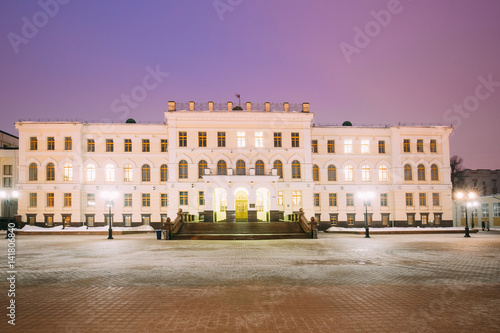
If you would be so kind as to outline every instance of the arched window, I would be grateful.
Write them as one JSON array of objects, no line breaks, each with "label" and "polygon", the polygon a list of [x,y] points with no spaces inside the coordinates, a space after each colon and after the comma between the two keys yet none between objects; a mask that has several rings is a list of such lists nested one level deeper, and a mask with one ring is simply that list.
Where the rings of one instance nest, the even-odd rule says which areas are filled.
[{"label": "arched window", "polygon": [[333,165],[329,165],[328,168],[328,181],[336,181],[336,167]]},{"label": "arched window", "polygon": [[438,168],[436,164],[432,164],[431,167],[431,180],[435,181],[439,180]]},{"label": "arched window", "polygon": [[423,164],[419,164],[418,167],[417,171],[418,176],[418,180],[421,181],[425,181],[425,168]]},{"label": "arched window", "polygon": [[317,165],[313,165],[312,171],[313,173],[313,181],[319,181],[319,167]]},{"label": "arched window", "polygon": [[162,182],[166,182],[168,179],[168,168],[167,164],[162,164],[160,168],[160,181]]},{"label": "arched window", "polygon": [[370,181],[371,179],[371,177],[370,166],[365,164],[365,165],[362,166],[362,181]]},{"label": "arched window", "polygon": [[66,163],[65,163],[63,167],[64,171],[64,181],[72,181],[73,179],[73,171],[72,164],[68,162]]},{"label": "arched window", "polygon": [[277,174],[281,177],[279,178],[283,178],[283,164],[280,160],[276,160],[275,162],[274,160],[273,167],[275,169],[277,169]]},{"label": "arched window", "polygon": [[126,164],[124,167],[124,181],[127,182],[132,182],[133,180],[133,172],[132,165],[130,164]]},{"label": "arched window", "polygon": [[264,162],[261,160],[257,160],[255,164],[255,174],[258,175],[264,175]]},{"label": "arched window", "polygon": [[93,164],[88,164],[86,167],[86,180],[87,182],[91,182],[95,181],[96,173],[96,166]]},{"label": "arched window", "polygon": [[217,174],[220,175],[227,175],[227,163],[223,160],[219,160],[217,164]]},{"label": "arched window", "polygon": [[49,181],[54,181],[55,179],[55,167],[53,163],[51,162],[47,164],[46,169],[46,180]]},{"label": "arched window", "polygon": [[29,180],[32,181],[37,181],[38,179],[38,168],[36,164],[37,163],[31,163],[29,166]]},{"label": "arched window", "polygon": [[179,163],[179,168],[178,172],[179,176],[179,179],[187,179],[188,177],[188,165],[187,161],[183,160],[182,159]]},{"label": "arched window", "polygon": [[297,179],[301,178],[300,162],[296,160],[295,159],[292,163],[292,179]]},{"label": "arched window", "polygon": [[205,160],[201,160],[198,164],[198,178],[200,178],[200,180],[205,173],[205,169],[209,168],[208,167],[208,165],[206,161]]},{"label": "arched window", "polygon": [[240,160],[237,161],[236,166],[236,175],[245,175],[246,171],[246,165],[245,161],[244,161],[240,159]]},{"label": "arched window", "polygon": [[412,179],[412,169],[411,165],[407,164],[404,167],[404,180],[407,181],[411,181]]},{"label": "arched window", "polygon": [[109,182],[114,181],[115,179],[115,169],[114,165],[110,164],[107,164],[105,167],[105,180]]},{"label": "arched window", "polygon": [[151,179],[151,169],[149,165],[148,164],[144,164],[141,168],[141,178],[142,182],[149,182]]},{"label": "arched window", "polygon": [[344,167],[344,171],[345,181],[353,181],[353,166],[349,164]]},{"label": "arched window", "polygon": [[379,181],[387,181],[388,179],[388,170],[386,166],[384,165],[380,165],[379,168]]}]

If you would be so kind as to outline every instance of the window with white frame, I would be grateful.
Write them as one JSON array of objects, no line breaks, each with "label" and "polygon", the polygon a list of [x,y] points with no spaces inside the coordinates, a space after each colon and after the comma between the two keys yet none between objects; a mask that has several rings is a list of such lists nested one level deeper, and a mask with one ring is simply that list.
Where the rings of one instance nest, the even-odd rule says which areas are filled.
[{"label": "window with white frame", "polygon": [[388,179],[388,170],[386,166],[384,165],[380,165],[379,168],[379,181],[387,181]]},{"label": "window with white frame", "polygon": [[493,217],[500,217],[500,203],[493,203]]},{"label": "window with white frame", "polygon": [[293,205],[301,205],[301,191],[292,191],[292,201]]},{"label": "window with white frame", "polygon": [[344,167],[344,171],[345,181],[353,181],[353,166],[349,164]]},{"label": "window with white frame", "polygon": [[264,147],[264,143],[263,132],[255,132],[255,147]]},{"label": "window with white frame", "polygon": [[352,153],[353,151],[352,145],[352,141],[351,139],[348,139],[344,140],[344,153]]},{"label": "window with white frame", "polygon": [[65,162],[63,169],[64,167],[64,181],[72,181],[73,179],[73,171],[72,164],[68,162],[66,164]]},{"label": "window with white frame", "polygon": [[369,145],[369,140],[362,140],[361,143],[361,152],[364,153],[368,153],[370,152]]},{"label": "window with white frame", "polygon": [[482,212],[481,216],[484,218],[489,218],[489,204],[487,203],[483,203],[481,206],[481,212]]},{"label": "window with white frame", "polygon": [[107,164],[105,167],[105,180],[109,182],[115,180],[115,170],[114,165],[110,164]]},{"label": "window with white frame", "polygon": [[237,143],[238,147],[245,147],[245,132],[237,132]]},{"label": "window with white frame", "polygon": [[86,167],[86,180],[89,182],[91,182],[95,181],[96,175],[96,166],[93,164],[88,164]]},{"label": "window with white frame", "polygon": [[370,171],[370,166],[365,164],[365,165],[362,166],[362,181],[369,181],[371,180]]}]

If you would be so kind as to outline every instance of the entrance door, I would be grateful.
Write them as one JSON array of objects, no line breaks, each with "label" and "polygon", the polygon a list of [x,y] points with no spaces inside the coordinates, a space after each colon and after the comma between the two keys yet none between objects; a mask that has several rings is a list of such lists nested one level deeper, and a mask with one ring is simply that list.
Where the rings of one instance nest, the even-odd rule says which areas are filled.
[{"label": "entrance door", "polygon": [[240,221],[247,221],[248,219],[248,199],[246,193],[242,191],[236,193],[235,198],[235,217],[237,222]]}]

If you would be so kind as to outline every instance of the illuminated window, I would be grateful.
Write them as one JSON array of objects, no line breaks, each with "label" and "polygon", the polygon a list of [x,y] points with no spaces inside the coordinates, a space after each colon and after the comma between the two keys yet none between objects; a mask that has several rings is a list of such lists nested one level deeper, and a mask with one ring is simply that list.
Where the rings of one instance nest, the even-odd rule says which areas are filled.
[{"label": "illuminated window", "polygon": [[292,179],[300,179],[301,177],[300,162],[296,160],[295,159],[292,163]]},{"label": "illuminated window", "polygon": [[187,132],[183,131],[181,131],[178,133],[179,143],[179,147],[187,147]]},{"label": "illuminated window", "polygon": [[436,153],[437,151],[437,141],[435,139],[431,139],[433,140],[430,140],[430,152],[432,153]]},{"label": "illuminated window", "polygon": [[168,150],[168,140],[166,139],[161,139],[161,152],[167,152]]},{"label": "illuminated window", "polygon": [[64,193],[64,207],[71,207],[72,205],[72,197],[71,193]]},{"label": "illuminated window", "polygon": [[412,225],[414,224],[415,214],[413,213],[407,213],[407,221],[408,225]]},{"label": "illuminated window", "polygon": [[257,160],[255,164],[255,175],[264,175],[265,171],[264,166],[264,162],[261,160]]},{"label": "illuminated window", "polygon": [[161,193],[160,197],[161,201],[161,207],[167,207],[168,205],[168,194],[166,193]]},{"label": "illuminated window", "polygon": [[387,193],[381,193],[380,196],[380,206],[385,207],[389,206],[388,205],[388,197]]},{"label": "illuminated window", "polygon": [[237,132],[237,146],[240,147],[245,147],[245,132]]},{"label": "illuminated window", "polygon": [[132,215],[130,214],[124,214],[123,217],[123,221],[125,226],[131,226],[132,224]]},{"label": "illuminated window", "polygon": [[188,205],[188,192],[186,191],[180,191],[179,194],[179,205]]},{"label": "illuminated window", "polygon": [[345,140],[344,141],[344,153],[351,153],[353,152],[352,141],[351,139],[347,139]]},{"label": "illuminated window", "polygon": [[275,160],[273,164],[273,168],[277,170],[277,173],[280,178],[283,178],[283,163],[279,160]]},{"label": "illuminated window", "polygon": [[113,152],[114,150],[114,144],[113,139],[106,139],[106,152]]},{"label": "illuminated window", "polygon": [[336,213],[331,213],[330,216],[330,221],[332,225],[337,225],[338,221],[338,214]]},{"label": "illuminated window", "polygon": [[407,193],[405,194],[406,202],[406,206],[413,206],[413,193]]},{"label": "illuminated window", "polygon": [[37,193],[30,193],[29,196],[29,207],[37,207]]},{"label": "illuminated window", "polygon": [[30,137],[30,150],[37,150],[38,145],[38,141],[36,137]]},{"label": "illuminated window", "polygon": [[87,207],[95,207],[95,194],[93,193],[87,193]]},{"label": "illuminated window", "polygon": [[[124,151],[127,152],[132,152],[132,140],[130,139],[124,139]],[[143,143],[143,152],[144,150],[144,141]]]},{"label": "illuminated window", "polygon": [[64,181],[72,181],[73,179],[73,169],[71,163],[67,162],[68,163],[65,163],[63,167],[64,173]]},{"label": "illuminated window", "polygon": [[198,178],[200,178],[200,180],[205,173],[205,169],[209,168],[208,167],[208,165],[206,161],[205,160],[201,160],[198,164]]},{"label": "illuminated window", "polygon": [[295,205],[301,205],[301,191],[292,191],[292,204]]},{"label": "illuminated window", "polygon": [[412,167],[408,164],[407,163],[404,167],[404,180],[409,181],[413,180],[412,179]]},{"label": "illuminated window", "polygon": [[424,146],[423,141],[422,139],[418,139],[417,142],[417,152],[423,153],[424,151]]},{"label": "illuminated window", "polygon": [[433,206],[440,206],[440,198],[439,193],[433,193]]},{"label": "illuminated window", "polygon": [[493,203],[493,217],[500,217],[500,203]]},{"label": "illuminated window", "polygon": [[217,132],[217,137],[218,147],[226,147],[226,132]]},{"label": "illuminated window", "polygon": [[133,180],[133,172],[132,165],[130,164],[125,164],[124,169],[124,182],[132,182]]},{"label": "illuminated window", "polygon": [[198,195],[198,199],[199,203],[198,201],[199,206],[201,206],[205,205],[204,192],[205,191],[199,191]]},{"label": "illuminated window", "polygon": [[353,166],[349,164],[344,167],[344,171],[345,181],[353,181]]},{"label": "illuminated window", "polygon": [[203,132],[198,132],[199,147],[207,147],[207,134],[204,130]]},{"label": "illuminated window", "polygon": [[369,153],[370,149],[369,151],[369,140],[362,140],[361,143],[361,152],[364,153]]},{"label": "illuminated window", "polygon": [[352,193],[346,193],[346,206],[354,206],[354,194]]},{"label": "illuminated window", "polygon": [[387,181],[388,179],[388,170],[386,166],[384,165],[380,165],[379,168],[379,181]]},{"label": "illuminated window", "polygon": [[263,132],[255,132],[255,147],[264,147],[264,143]]},{"label": "illuminated window", "polygon": [[142,193],[142,206],[145,207],[150,207],[150,203],[151,203],[150,201],[151,197],[150,199],[150,194],[148,193]]},{"label": "illuminated window", "polygon": [[31,163],[29,166],[29,181],[37,181],[38,179],[38,168],[36,164],[37,163]]},{"label": "illuminated window", "polygon": [[316,140],[312,140],[311,146],[312,150],[312,153],[318,153],[318,141]]},{"label": "illuminated window", "polygon": [[168,179],[168,166],[166,164],[162,164],[160,168],[160,181],[162,182],[166,182]]},{"label": "illuminated window", "polygon": [[408,139],[404,139],[403,142],[403,150],[404,152],[408,152],[409,154],[410,150],[410,140]]},{"label": "illuminated window", "polygon": [[281,206],[283,205],[283,193],[282,191],[278,191],[278,205]]},{"label": "illuminated window", "polygon": [[299,134],[298,132],[294,132],[292,133],[291,134],[291,146],[294,147],[300,147]]},{"label": "illuminated window", "polygon": [[418,180],[420,181],[424,181],[425,179],[425,168],[423,164],[419,164],[417,168]]},{"label": "illuminated window", "polygon": [[280,132],[274,132],[274,147],[282,147],[282,133]]},{"label": "illuminated window", "polygon": [[54,193],[47,193],[46,196],[46,206],[49,207],[54,207]]},{"label": "illuminated window", "polygon": [[50,163],[47,164],[46,169],[46,180],[49,181],[54,181],[55,179],[55,168],[54,164],[50,162]]},{"label": "illuminated window", "polygon": [[95,152],[95,140],[93,139],[88,139],[87,142],[87,152]]},{"label": "illuminated window", "polygon": [[313,165],[312,171],[313,175],[313,181],[319,181],[319,167],[317,165]]},{"label": "illuminated window", "polygon": [[355,219],[355,214],[347,214],[348,225],[354,225]]},{"label": "illuminated window", "polygon": [[227,175],[227,163],[223,160],[219,160],[217,164],[217,174],[220,175]]},{"label": "illuminated window", "polygon": [[55,150],[55,141],[54,137],[48,137],[47,140],[47,150]]},{"label": "illuminated window", "polygon": [[328,181],[336,181],[336,167],[333,165],[329,165],[327,169],[328,177]]},{"label": "illuminated window", "polygon": [[132,207],[132,193],[125,193],[124,196],[124,207]]},{"label": "illuminated window", "polygon": [[330,153],[335,153],[335,140],[328,140],[327,143],[327,152]]},{"label": "illuminated window", "polygon": [[383,140],[379,140],[378,143],[378,151],[380,154],[384,154],[385,152],[385,141]]},{"label": "illuminated window", "polygon": [[318,193],[314,193],[314,206],[319,207],[320,205],[320,194]]},{"label": "illuminated window", "polygon": [[246,171],[246,165],[245,161],[241,160],[238,160],[236,164],[236,175],[245,175]]},{"label": "illuminated window", "polygon": [[107,182],[111,182],[115,180],[115,169],[114,165],[111,164],[107,164],[105,167],[105,179]]},{"label": "illuminated window", "polygon": [[70,137],[65,137],[65,150],[69,151],[72,150],[72,138]]},{"label": "illuminated window", "polygon": [[147,182],[151,181],[151,169],[149,165],[148,164],[144,164],[141,168],[141,178],[142,182]]},{"label": "illuminated window", "polygon": [[439,177],[438,168],[436,164],[432,164],[431,167],[431,180],[435,181],[439,180]]},{"label": "illuminated window", "polygon": [[371,179],[371,174],[369,165],[366,165],[366,164],[362,166],[362,181],[370,181]]},{"label": "illuminated window", "polygon": [[426,193],[419,193],[419,204],[420,206],[424,206],[428,205],[426,203]]},{"label": "illuminated window", "polygon": [[337,193],[329,193],[329,206],[333,207],[337,206]]},{"label": "illuminated window", "polygon": [[179,163],[178,171],[179,175],[179,179],[187,179],[188,177],[188,165],[187,161],[183,160],[182,159]]}]

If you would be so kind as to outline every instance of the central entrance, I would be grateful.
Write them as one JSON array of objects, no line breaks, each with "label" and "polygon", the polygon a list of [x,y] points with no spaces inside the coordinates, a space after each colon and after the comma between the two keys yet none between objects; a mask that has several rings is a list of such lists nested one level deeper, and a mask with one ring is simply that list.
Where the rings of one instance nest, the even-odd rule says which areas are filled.
[{"label": "central entrance", "polygon": [[243,191],[238,191],[235,195],[235,214],[236,222],[247,221],[248,219],[248,198],[247,194]]}]

